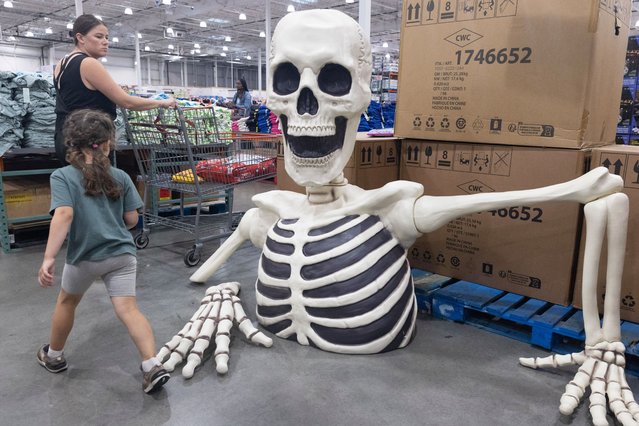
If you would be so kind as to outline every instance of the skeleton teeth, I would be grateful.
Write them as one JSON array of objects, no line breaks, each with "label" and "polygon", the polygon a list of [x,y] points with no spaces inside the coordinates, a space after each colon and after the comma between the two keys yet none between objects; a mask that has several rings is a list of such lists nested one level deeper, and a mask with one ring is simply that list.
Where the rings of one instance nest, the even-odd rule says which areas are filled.
[{"label": "skeleton teeth", "polygon": [[289,123],[287,130],[290,135],[295,136],[331,136],[335,134],[336,128],[334,125],[292,125]]},{"label": "skeleton teeth", "polygon": [[303,167],[320,168],[325,167],[331,163],[336,155],[336,151],[335,151],[323,157],[317,158],[304,158],[296,156],[291,154],[293,161],[296,166]]}]

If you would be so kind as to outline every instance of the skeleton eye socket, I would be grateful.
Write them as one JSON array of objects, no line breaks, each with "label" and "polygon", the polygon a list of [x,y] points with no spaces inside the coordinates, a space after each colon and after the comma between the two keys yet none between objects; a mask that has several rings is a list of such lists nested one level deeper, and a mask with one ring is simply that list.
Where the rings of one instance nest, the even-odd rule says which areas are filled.
[{"label": "skeleton eye socket", "polygon": [[349,93],[351,88],[352,80],[349,70],[342,66],[337,64],[326,64],[319,73],[318,82],[319,87],[323,92],[333,96],[343,96]]},{"label": "skeleton eye socket", "polygon": [[300,81],[300,74],[296,67],[291,63],[286,62],[279,65],[278,66],[274,73],[273,80],[273,91],[279,95],[287,95],[293,93],[298,89]]}]

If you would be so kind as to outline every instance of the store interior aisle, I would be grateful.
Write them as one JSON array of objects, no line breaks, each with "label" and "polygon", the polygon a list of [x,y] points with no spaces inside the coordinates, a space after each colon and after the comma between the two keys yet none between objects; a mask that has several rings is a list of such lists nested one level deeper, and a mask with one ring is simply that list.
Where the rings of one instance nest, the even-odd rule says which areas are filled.
[{"label": "store interior aisle", "polygon": [[[518,366],[517,357],[546,355],[547,351],[466,325],[438,320],[419,314],[416,337],[407,348],[384,354],[363,356],[337,355],[274,337],[273,348],[256,347],[247,342],[236,327],[232,330],[231,355],[227,376],[217,375],[210,354],[191,380],[184,380],[177,370],[164,389],[153,395],[142,394],[138,356],[125,330],[114,315],[104,288],[97,283],[91,288],[78,308],[75,326],[65,350],[70,369],[54,376],[36,364],[36,350],[46,341],[57,289],[41,289],[37,283],[37,273],[45,245],[36,245],[8,254],[0,254],[0,317],[2,334],[0,378],[0,423],[10,425],[303,425],[589,425],[588,402],[579,406],[575,417],[565,417],[558,412],[559,397],[577,369],[537,371]],[[165,228],[153,228],[149,246],[138,253],[138,301],[153,326],[159,347],[181,329],[198,307],[206,287],[189,284],[188,278],[193,270],[183,266],[183,252],[191,246],[188,234]],[[255,294],[253,286],[260,252],[247,242],[207,284],[238,280],[242,286],[240,295],[248,315],[255,320]],[[629,376],[630,385],[639,396],[639,379]],[[250,194],[237,194],[236,205],[248,202]],[[208,256],[217,244],[208,242],[203,256]],[[63,259],[61,255],[57,267],[61,271]],[[258,183],[253,189],[264,190]]]}]

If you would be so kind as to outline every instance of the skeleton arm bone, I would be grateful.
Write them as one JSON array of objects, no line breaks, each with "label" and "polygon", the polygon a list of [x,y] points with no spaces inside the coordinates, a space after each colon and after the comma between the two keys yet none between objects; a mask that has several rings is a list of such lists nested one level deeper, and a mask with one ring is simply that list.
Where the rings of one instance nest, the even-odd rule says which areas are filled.
[{"label": "skeleton arm bone", "polygon": [[567,182],[535,189],[456,196],[423,196],[416,201],[414,209],[415,226],[420,233],[427,233],[435,230],[452,220],[465,215],[494,209],[515,206],[521,203],[528,203],[554,201],[570,201],[585,203],[622,190],[624,185],[621,177],[609,173],[605,167],[598,167],[580,177]]},{"label": "skeleton arm bone", "polygon": [[189,278],[191,282],[199,283],[203,283],[221,267],[241,245],[245,241],[249,239],[257,246],[261,248],[268,228],[276,219],[270,214],[266,213],[260,209],[254,208],[247,211],[242,218],[237,228],[206,261],[203,265],[196,270]]}]

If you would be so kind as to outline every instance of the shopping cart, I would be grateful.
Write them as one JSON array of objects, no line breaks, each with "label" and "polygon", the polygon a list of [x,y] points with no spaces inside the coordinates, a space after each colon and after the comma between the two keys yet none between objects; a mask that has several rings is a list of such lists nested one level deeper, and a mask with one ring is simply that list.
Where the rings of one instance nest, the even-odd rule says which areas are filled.
[{"label": "shopping cart", "polygon": [[[242,213],[233,213],[233,190],[236,185],[246,182],[274,177],[276,173],[276,158],[278,135],[230,132],[219,132],[214,107],[198,107],[194,108],[156,109],[142,112],[128,111],[124,112],[126,130],[129,137],[144,185],[143,228],[134,239],[137,248],[144,249],[149,243],[150,226],[161,225],[185,231],[194,235],[194,245],[184,254],[184,263],[188,266],[195,266],[200,262],[202,245],[205,241],[227,237],[237,225]],[[171,193],[172,199],[163,201],[158,199],[160,190]]]}]

